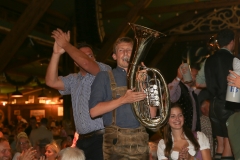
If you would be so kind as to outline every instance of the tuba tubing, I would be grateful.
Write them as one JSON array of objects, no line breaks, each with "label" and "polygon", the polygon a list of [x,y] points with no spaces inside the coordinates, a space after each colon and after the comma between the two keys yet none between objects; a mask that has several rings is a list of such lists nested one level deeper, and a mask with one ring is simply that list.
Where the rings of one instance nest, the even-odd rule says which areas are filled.
[{"label": "tuba tubing", "polygon": [[[136,117],[141,124],[146,127],[154,131],[158,130],[161,126],[165,125],[168,115],[169,117],[170,103],[170,97],[168,87],[166,82],[163,76],[159,70],[155,68],[149,68],[145,67],[144,69],[147,73],[147,78],[145,82],[140,81],[135,77],[140,68],[140,64],[145,58],[152,45],[157,39],[166,35],[162,33],[133,23],[128,23],[131,27],[135,34],[135,52],[131,55],[128,70],[127,77],[128,89],[132,89],[135,88],[137,92],[143,90],[147,94],[147,98],[142,101],[136,102],[131,104]],[[155,110],[159,114],[152,118],[151,112],[152,107],[156,107]],[[139,86],[145,86],[142,88]]]}]

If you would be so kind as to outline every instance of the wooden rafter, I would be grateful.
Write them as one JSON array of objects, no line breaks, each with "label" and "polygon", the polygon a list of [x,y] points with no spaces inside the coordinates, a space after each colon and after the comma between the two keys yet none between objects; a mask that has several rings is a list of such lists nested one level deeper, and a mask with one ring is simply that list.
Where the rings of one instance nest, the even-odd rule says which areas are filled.
[{"label": "wooden rafter", "polygon": [[[35,30],[42,32],[40,33],[45,33],[49,34],[52,30],[57,28],[58,27],[63,27],[68,23],[70,22],[70,19],[62,14],[55,11],[53,11],[49,9],[46,13],[41,19],[41,20],[35,28]],[[10,1],[5,1],[1,2],[0,9],[1,13],[0,15],[0,19],[7,22],[12,24],[16,23],[16,22],[24,11],[25,7],[26,9],[26,5],[25,3],[23,4],[19,2],[15,2],[8,0]],[[18,3],[16,4],[21,6],[22,7],[16,7],[16,5],[15,3]]]},{"label": "wooden rafter", "polygon": [[[211,11],[201,11],[197,14],[196,14],[191,11],[187,11],[189,12],[184,13],[177,17],[172,18],[161,23],[163,24],[156,30],[163,31],[163,30],[165,31],[182,24],[190,21],[197,18],[209,13]],[[174,37],[173,35],[171,36],[170,34],[169,38],[163,38],[158,41],[158,44],[160,41],[165,44],[164,46],[159,52],[153,59],[151,63],[150,62],[151,67],[155,66],[161,61],[162,57],[166,54],[168,50],[172,45],[173,43],[177,41],[179,36],[175,35]],[[192,42],[194,40],[192,39],[196,37],[201,38],[197,36],[194,37],[187,37],[190,38]],[[206,40],[208,39],[205,37],[200,37],[202,38]],[[190,40],[185,38],[186,42],[187,41]],[[179,38],[179,40],[184,40],[181,38]]]},{"label": "wooden rafter", "polygon": [[211,10],[202,10],[204,11],[200,11],[196,14],[192,11],[188,11],[183,13],[178,16],[176,16],[172,18],[166,20],[160,23],[162,24],[154,26],[153,27],[153,28],[159,31],[164,32],[169,30],[177,26],[181,25],[190,21],[197,18],[202,17],[202,16],[207,14],[211,12]]},{"label": "wooden rafter", "polygon": [[[150,64],[150,68],[151,67],[157,66],[158,63],[169,49],[175,41],[178,36],[177,35],[175,36],[171,36],[166,42],[166,43],[156,55],[153,59],[149,64]],[[165,39],[164,37],[163,39]]]},{"label": "wooden rafter", "polygon": [[124,4],[125,3],[129,1],[130,0],[106,0],[102,1],[102,6],[103,12],[105,12],[109,10]]},{"label": "wooden rafter", "polygon": [[[175,40],[175,42],[181,42],[196,41],[206,41],[212,36],[217,33],[215,32],[201,32],[201,34],[190,34],[178,36]],[[167,37],[166,38],[157,40],[156,44],[157,43],[163,43],[163,44],[169,41],[169,40],[171,36]]]},{"label": "wooden rafter", "polygon": [[16,52],[22,44],[27,36],[32,30],[35,27],[39,20],[54,0],[40,0],[42,1],[36,0],[32,0],[30,4],[27,7],[24,12],[13,27],[12,29],[6,37],[2,42],[0,46],[1,53],[0,54],[0,59],[4,59],[5,60],[1,62],[0,67],[0,71],[3,71],[6,66]]},{"label": "wooden rafter", "polygon": [[[209,9],[218,8],[236,5],[239,5],[239,0],[220,0],[218,1],[205,1],[201,2],[187,3],[174,5],[155,7],[149,7],[140,11],[140,14],[145,15],[159,14],[175,12],[188,11],[193,11],[197,10],[197,11]],[[103,14],[103,19],[107,19],[122,18],[126,17],[127,13],[126,11],[115,11],[113,12],[108,12]]]},{"label": "wooden rafter", "polygon": [[146,7],[150,4],[152,0],[139,0],[139,2],[133,7],[131,9],[128,13],[128,14],[123,21],[116,30],[116,31],[104,45],[101,50],[100,56],[101,55],[102,55],[98,60],[102,62],[105,62],[111,54],[112,52],[112,47],[111,47],[116,39],[125,35],[130,29],[130,25],[129,27],[128,22],[135,23],[139,17],[139,14],[138,14],[140,10]]},{"label": "wooden rafter", "polygon": [[[46,13],[54,17],[63,20],[61,21],[69,22],[70,20],[68,17],[60,13],[50,9],[48,9],[47,8]],[[16,0],[26,5],[30,5],[28,4],[33,0]]]}]

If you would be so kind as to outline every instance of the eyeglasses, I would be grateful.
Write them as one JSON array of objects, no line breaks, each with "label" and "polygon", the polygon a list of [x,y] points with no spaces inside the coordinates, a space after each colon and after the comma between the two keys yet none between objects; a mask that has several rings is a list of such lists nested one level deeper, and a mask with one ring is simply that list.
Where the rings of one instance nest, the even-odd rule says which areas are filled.
[{"label": "eyeglasses", "polygon": [[25,145],[30,143],[26,141],[24,142],[19,142],[20,145]]},{"label": "eyeglasses", "polygon": [[0,151],[2,154],[6,154],[8,152],[9,153],[10,152],[11,154],[11,149],[4,149],[0,150]]}]

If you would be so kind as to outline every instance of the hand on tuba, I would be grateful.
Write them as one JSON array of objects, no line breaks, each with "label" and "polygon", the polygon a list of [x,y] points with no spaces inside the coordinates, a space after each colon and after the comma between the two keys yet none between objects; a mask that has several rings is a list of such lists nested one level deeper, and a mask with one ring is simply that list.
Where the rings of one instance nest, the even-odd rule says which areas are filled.
[{"label": "hand on tuba", "polygon": [[141,92],[135,91],[135,87],[134,89],[128,89],[124,96],[120,97],[122,98],[122,101],[124,104],[137,102],[142,100],[146,98],[146,94],[145,93],[140,91]]},{"label": "hand on tuba", "polygon": [[145,81],[146,82],[148,74],[147,76],[147,72],[145,64],[144,66],[144,61],[143,63],[142,61],[140,66],[138,66],[138,71],[136,73],[136,81],[139,82],[140,86],[139,87],[139,91],[144,91],[146,87]]}]

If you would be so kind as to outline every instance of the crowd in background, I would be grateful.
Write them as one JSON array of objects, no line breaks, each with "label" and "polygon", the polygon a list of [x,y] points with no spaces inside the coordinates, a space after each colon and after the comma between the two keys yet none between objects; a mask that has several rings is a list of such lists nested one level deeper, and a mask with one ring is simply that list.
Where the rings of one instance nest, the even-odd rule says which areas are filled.
[{"label": "crowd in background", "polygon": [[4,151],[2,156],[8,159],[17,160],[39,160],[37,159],[43,160],[47,159],[48,160],[54,160],[60,157],[62,160],[67,159],[71,159],[70,155],[75,155],[80,160],[85,160],[84,152],[74,147],[73,143],[74,135],[75,131],[71,121],[69,120],[65,120],[58,122],[53,120],[49,122],[47,118],[43,118],[37,123],[36,117],[32,117],[28,120],[24,119],[21,115],[17,115],[17,122],[10,125],[6,125],[2,124],[0,135],[0,150]]}]

